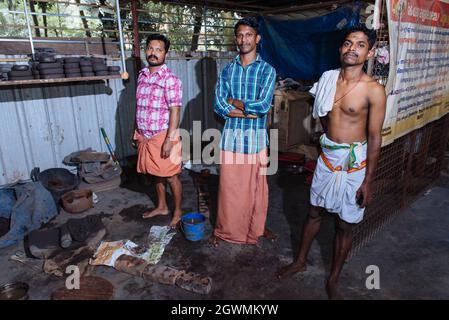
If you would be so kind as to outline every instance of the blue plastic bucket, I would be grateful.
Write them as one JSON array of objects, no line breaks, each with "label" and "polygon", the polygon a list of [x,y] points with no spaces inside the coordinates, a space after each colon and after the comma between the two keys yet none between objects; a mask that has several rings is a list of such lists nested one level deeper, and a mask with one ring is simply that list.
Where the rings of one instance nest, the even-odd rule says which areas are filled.
[{"label": "blue plastic bucket", "polygon": [[206,217],[200,213],[192,212],[193,213],[188,213],[182,216],[181,220],[182,222],[182,228],[184,233],[187,240],[192,241],[198,241],[203,239],[204,235],[205,223]]}]

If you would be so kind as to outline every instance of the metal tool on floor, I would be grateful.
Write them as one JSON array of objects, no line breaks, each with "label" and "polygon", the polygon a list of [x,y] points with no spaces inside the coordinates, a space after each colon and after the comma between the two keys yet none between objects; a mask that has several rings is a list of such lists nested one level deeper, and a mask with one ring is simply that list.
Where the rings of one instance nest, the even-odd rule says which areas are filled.
[{"label": "metal tool on floor", "polygon": [[113,160],[117,165],[118,163],[118,161],[112,148],[112,146],[104,129],[105,128],[100,128],[102,134],[109,151],[110,154]]}]

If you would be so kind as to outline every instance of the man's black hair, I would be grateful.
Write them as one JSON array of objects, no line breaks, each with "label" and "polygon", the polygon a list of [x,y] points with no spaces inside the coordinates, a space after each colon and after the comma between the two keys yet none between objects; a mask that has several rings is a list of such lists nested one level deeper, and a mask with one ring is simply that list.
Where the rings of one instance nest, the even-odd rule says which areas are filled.
[{"label": "man's black hair", "polygon": [[241,25],[245,25],[253,28],[256,32],[256,34],[259,34],[259,29],[258,31],[259,25],[256,18],[250,17],[249,18],[245,18],[241,19],[235,24],[234,29],[234,33],[236,36],[238,28]]},{"label": "man's black hair", "polygon": [[366,35],[368,39],[369,49],[370,50],[372,49],[376,41],[377,36],[376,35],[376,31],[373,29],[368,29],[364,24],[360,24],[352,27],[346,31],[345,36],[344,34],[343,42],[349,34],[356,32],[362,32]]},{"label": "man's black hair", "polygon": [[147,37],[146,44],[146,49],[152,40],[158,40],[164,42],[164,44],[165,52],[167,53],[169,49],[170,45],[170,41],[168,38],[161,34],[151,34]]}]

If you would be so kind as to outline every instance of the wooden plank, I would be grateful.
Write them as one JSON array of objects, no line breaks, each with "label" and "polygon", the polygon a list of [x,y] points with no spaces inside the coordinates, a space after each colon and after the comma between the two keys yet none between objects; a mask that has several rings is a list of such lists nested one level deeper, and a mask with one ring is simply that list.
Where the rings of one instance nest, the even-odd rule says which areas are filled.
[{"label": "wooden plank", "polygon": [[[88,38],[73,37],[65,38],[47,37],[49,38],[39,37],[34,37],[33,41],[35,49],[42,48],[54,48],[56,55],[97,55],[120,56],[119,44],[112,38],[102,38],[98,37]],[[0,37],[1,42],[0,47],[0,54],[9,55],[27,55],[31,54],[30,44],[28,39],[20,38],[15,39],[3,37]]]},{"label": "wooden plank", "polygon": [[38,84],[61,83],[69,82],[90,81],[95,81],[113,79],[120,79],[122,75],[110,75],[108,76],[104,76],[82,77],[65,78],[53,79],[43,79],[25,80],[3,81],[0,82],[0,87],[3,86],[26,85],[29,84]]}]

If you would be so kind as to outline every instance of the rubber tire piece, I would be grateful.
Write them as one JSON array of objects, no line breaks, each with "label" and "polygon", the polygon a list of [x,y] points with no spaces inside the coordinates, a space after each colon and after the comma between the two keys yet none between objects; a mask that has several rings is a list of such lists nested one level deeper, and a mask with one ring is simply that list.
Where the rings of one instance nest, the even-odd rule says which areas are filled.
[{"label": "rubber tire piece", "polygon": [[64,68],[67,69],[79,68],[80,67],[79,63],[67,63],[67,61],[64,65]]},{"label": "rubber tire piece", "polygon": [[103,64],[105,63],[105,59],[103,58],[97,58],[93,57],[95,58],[91,58],[91,61],[95,64]]},{"label": "rubber tire piece", "polygon": [[64,60],[66,64],[71,63],[76,63],[78,64],[80,62],[81,58],[79,57],[68,57],[64,58]]},{"label": "rubber tire piece", "polygon": [[50,53],[54,54],[56,52],[54,48],[44,47],[37,47],[39,48],[35,48],[35,50],[37,53],[38,54],[46,54]]},{"label": "rubber tire piece", "polygon": [[108,67],[106,65],[94,64],[93,67],[93,69],[95,72],[100,71],[108,71]]},{"label": "rubber tire piece", "polygon": [[59,74],[63,74],[64,72],[65,71],[61,68],[56,68],[52,69],[43,69],[39,71],[40,75],[46,75]]},{"label": "rubber tire piece", "polygon": [[81,73],[66,73],[66,78],[82,77]]},{"label": "rubber tire piece", "polygon": [[77,73],[81,73],[81,69],[79,68],[72,68],[68,69],[64,69],[64,73],[66,74]]},{"label": "rubber tire piece", "polygon": [[53,69],[62,68],[62,64],[60,63],[55,62],[53,63],[40,63],[37,65],[37,69],[41,70],[48,69]]},{"label": "rubber tire piece", "polygon": [[80,68],[81,72],[93,72],[93,70],[92,66],[81,66]]},{"label": "rubber tire piece", "polygon": [[80,66],[88,67],[92,67],[92,62],[87,60],[81,60],[79,64],[80,64]]},{"label": "rubber tire piece", "polygon": [[12,81],[30,80],[34,80],[34,77],[32,76],[24,76],[20,77],[16,76],[17,77],[10,77],[9,80]]},{"label": "rubber tire piece", "polygon": [[109,72],[113,72],[120,71],[120,66],[109,66],[108,69]]},{"label": "rubber tire piece", "polygon": [[107,71],[96,71],[95,74],[97,76],[105,76],[109,75],[109,72]]},{"label": "rubber tire piece", "polygon": [[32,76],[32,72],[31,70],[19,71],[11,70],[13,71],[8,72],[8,77],[19,77],[28,76]]},{"label": "rubber tire piece", "polygon": [[52,63],[56,61],[55,57],[53,56],[43,56],[39,57],[39,62],[44,63]]},{"label": "rubber tire piece", "polygon": [[65,78],[65,75],[63,74],[49,74],[47,75],[40,75],[41,79],[52,79]]},{"label": "rubber tire piece", "polygon": [[30,69],[29,65],[15,65],[10,69],[13,71],[26,71]]}]

